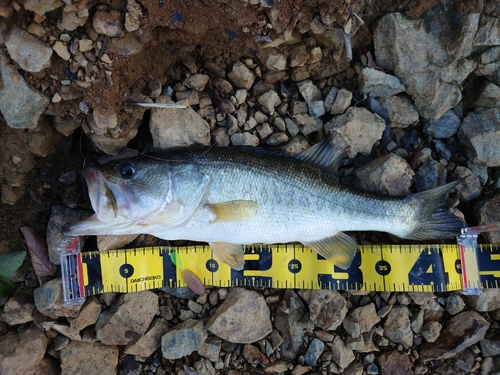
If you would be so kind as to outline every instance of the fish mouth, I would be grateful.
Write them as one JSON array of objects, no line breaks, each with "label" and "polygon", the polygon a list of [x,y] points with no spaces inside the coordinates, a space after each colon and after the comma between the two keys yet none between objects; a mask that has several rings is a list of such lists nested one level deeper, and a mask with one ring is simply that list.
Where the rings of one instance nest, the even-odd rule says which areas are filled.
[{"label": "fish mouth", "polygon": [[95,167],[88,167],[83,170],[82,174],[87,183],[89,196],[93,210],[94,208],[96,218],[100,221],[106,222],[113,221],[118,217],[118,207],[115,195],[108,185],[100,172]]}]

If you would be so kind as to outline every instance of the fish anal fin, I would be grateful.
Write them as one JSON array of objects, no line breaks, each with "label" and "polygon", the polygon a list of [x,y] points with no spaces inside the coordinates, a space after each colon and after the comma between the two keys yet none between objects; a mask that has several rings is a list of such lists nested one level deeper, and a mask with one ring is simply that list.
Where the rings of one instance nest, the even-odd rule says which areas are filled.
[{"label": "fish anal fin", "polygon": [[235,201],[230,201],[213,204],[207,204],[206,206],[214,213],[215,217],[214,222],[223,222],[244,221],[249,219],[255,215],[259,207],[257,202],[250,200],[233,200]]},{"label": "fish anal fin", "polygon": [[336,235],[312,242],[304,242],[303,244],[315,251],[329,261],[340,268],[347,269],[351,264],[357,250],[357,244],[351,237],[342,232],[338,232]]},{"label": "fish anal fin", "polygon": [[225,243],[221,242],[210,242],[209,244],[218,259],[232,268],[236,270],[242,270],[244,266],[244,252],[242,246],[238,244]]}]

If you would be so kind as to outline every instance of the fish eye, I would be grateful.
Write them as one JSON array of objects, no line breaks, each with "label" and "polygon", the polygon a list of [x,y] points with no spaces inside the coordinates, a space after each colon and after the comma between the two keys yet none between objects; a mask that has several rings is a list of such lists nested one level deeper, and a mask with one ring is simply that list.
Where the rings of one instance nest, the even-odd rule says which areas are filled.
[{"label": "fish eye", "polygon": [[118,167],[118,171],[121,176],[126,179],[130,179],[131,178],[135,175],[137,169],[136,168],[135,164],[131,162],[123,162],[125,163],[121,163]]}]

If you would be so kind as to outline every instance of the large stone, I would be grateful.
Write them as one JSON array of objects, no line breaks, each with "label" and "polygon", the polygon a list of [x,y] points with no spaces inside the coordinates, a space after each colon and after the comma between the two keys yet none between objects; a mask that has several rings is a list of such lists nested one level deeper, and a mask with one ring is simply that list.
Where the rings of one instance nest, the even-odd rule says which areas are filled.
[{"label": "large stone", "polygon": [[458,136],[460,140],[466,147],[468,156],[475,162],[482,163],[489,167],[495,167],[500,166],[500,148],[496,146],[500,145],[500,109],[493,108],[483,110],[476,113],[469,113],[464,119],[458,131]]},{"label": "large stone", "polygon": [[161,338],[162,354],[167,359],[178,359],[189,355],[193,352],[199,350],[207,338],[208,334],[206,329],[202,320],[197,320],[189,319],[173,328]]},{"label": "large stone", "polygon": [[338,291],[332,290],[300,290],[299,295],[308,303],[310,314],[310,318],[313,323],[324,330],[335,330],[342,322],[347,313],[346,300]]},{"label": "large stone", "polygon": [[154,293],[150,291],[142,291],[142,292],[122,294],[112,307],[102,312],[96,324],[96,338],[106,345],[126,345],[135,339],[139,339],[145,333],[154,317],[158,311],[158,296]]},{"label": "large stone", "polygon": [[246,89],[244,90],[249,91],[253,84],[255,80],[256,76],[243,62],[238,62],[233,65],[232,70],[228,74],[228,78],[239,88]]},{"label": "large stone", "polygon": [[166,320],[162,318],[157,318],[152,322],[151,326],[145,334],[140,338],[136,341],[129,344],[127,346],[124,350],[125,354],[133,355],[144,358],[148,358],[153,352],[159,348],[161,344],[161,340],[162,336],[166,334],[169,330],[168,324]]},{"label": "large stone", "polygon": [[473,41],[474,47],[495,46],[500,45],[500,23],[498,18],[482,15],[479,27]]},{"label": "large stone", "polygon": [[25,293],[18,293],[12,297],[5,303],[3,311],[0,316],[0,320],[5,322],[10,325],[14,325],[21,324],[29,322],[33,320],[33,315],[35,308],[33,296]]},{"label": "large stone", "polygon": [[44,315],[56,319],[60,317],[66,317],[73,318],[77,316],[83,304],[77,305],[66,305],[64,301],[64,297],[62,283],[62,279],[53,279],[44,284],[44,285],[34,290],[34,299],[36,308]]},{"label": "large stone", "polygon": [[402,344],[405,349],[407,349],[412,346],[413,342],[413,334],[411,329],[409,315],[409,311],[407,307],[399,306],[393,308],[389,313],[383,326],[384,328],[384,334],[388,339],[397,344]]},{"label": "large stone", "polygon": [[434,138],[449,138],[456,134],[457,131],[461,124],[461,120],[455,113],[453,110],[447,110],[443,115],[443,116],[436,120],[431,120],[426,124],[425,128],[425,132],[430,135]]},{"label": "large stone", "polygon": [[[498,223],[500,222],[500,197],[498,195],[494,197],[480,202],[474,207],[475,215],[478,219],[478,223],[482,225]],[[482,234],[486,239],[489,243],[500,243],[500,232],[489,232]]]},{"label": "large stone", "polygon": [[90,375],[116,374],[118,361],[119,351],[116,346],[112,346],[104,345],[98,342],[94,342],[90,343],[86,342],[71,341],[69,345],[60,352],[61,369],[63,374],[68,375],[77,375],[81,374]]},{"label": "large stone", "polygon": [[300,297],[292,290],[287,289],[284,294],[279,304],[276,312],[275,323],[277,329],[281,334],[283,341],[280,347],[281,351],[281,355],[283,359],[294,360],[302,346],[304,337],[304,326],[302,319],[306,312],[306,308]]},{"label": "large stone", "polygon": [[483,339],[490,324],[480,315],[474,311],[466,311],[456,315],[447,322],[438,339],[432,343],[426,343],[422,345],[420,353],[425,361],[446,359],[454,356],[458,353]]},{"label": "large stone", "polygon": [[[345,114],[333,117],[329,122],[324,125],[324,128],[327,133],[336,132],[343,138],[350,148],[349,157],[354,157],[358,152],[364,154],[370,154],[373,146],[381,137],[386,126],[384,120],[379,116],[370,112],[364,108],[352,107],[347,110]],[[364,135],[361,138],[360,134]]]},{"label": "large stone", "polygon": [[350,311],[347,316],[349,316],[359,323],[360,327],[360,332],[362,333],[369,332],[375,324],[376,324],[380,321],[380,317],[377,314],[374,303],[370,303],[370,304],[356,308]]},{"label": "large stone", "polygon": [[390,195],[398,196],[405,195],[410,193],[409,188],[413,182],[414,173],[406,160],[394,154],[387,154],[354,171],[355,179],[355,185],[364,190],[377,192]]},{"label": "large stone", "polygon": [[30,72],[39,72],[51,66],[50,59],[52,55],[53,51],[51,47],[47,46],[44,42],[21,29],[16,28],[11,31],[5,45],[10,56],[23,70]]},{"label": "large stone", "polygon": [[[210,127],[208,123],[190,107],[183,109],[153,109],[151,112],[150,129],[153,139],[153,147],[162,149],[181,146],[202,145],[210,145]],[[157,98],[156,102],[161,103],[174,103],[168,96],[161,96]]]},{"label": "large stone", "polygon": [[267,335],[272,332],[272,326],[270,318],[270,312],[263,296],[259,293],[241,288],[232,288],[225,301],[216,311],[207,324],[207,330],[219,337],[225,340],[236,343],[253,343],[263,338]]},{"label": "large stone", "polygon": [[391,127],[398,127],[403,128],[417,123],[419,119],[419,115],[413,104],[411,100],[408,96],[404,96],[398,95],[399,96],[394,96],[384,99],[380,99],[380,101],[384,106],[387,110],[389,117]]},{"label": "large stone", "polygon": [[37,127],[39,118],[45,110],[50,101],[46,96],[34,90],[15,69],[8,65],[6,56],[0,52],[0,73],[2,80],[2,84],[0,87],[0,110],[8,126],[15,129],[33,129]]},{"label": "large stone", "polygon": [[398,78],[376,69],[367,67],[363,69],[359,79],[360,83],[360,88],[363,93],[370,94],[370,93],[377,97],[388,98],[401,92],[405,91],[405,86],[400,82]]},{"label": "large stone", "polygon": [[6,334],[0,336],[0,373],[3,375],[15,375],[19,374],[28,375],[38,375],[42,373],[38,370],[41,366],[47,347],[48,339],[43,332],[39,330],[36,326],[32,326],[19,332],[10,331]]},{"label": "large stone", "polygon": [[451,27],[453,23],[454,11],[452,6],[441,6],[426,12],[426,19],[407,19],[400,13],[391,13],[381,18],[377,25],[374,35],[374,42],[377,59],[377,63],[387,70],[392,69],[405,85],[407,92],[413,97],[414,102],[422,117],[429,119],[437,119],[449,109],[453,108],[461,99],[460,89],[455,85],[461,83],[474,68],[474,64],[463,58],[470,55],[472,48],[472,43],[478,26],[479,14],[475,13],[470,13],[463,17],[459,27]]},{"label": "large stone", "polygon": [[332,359],[339,367],[343,369],[347,367],[355,358],[355,356],[352,349],[349,348],[341,338],[341,337],[337,335],[334,340],[332,344]]}]

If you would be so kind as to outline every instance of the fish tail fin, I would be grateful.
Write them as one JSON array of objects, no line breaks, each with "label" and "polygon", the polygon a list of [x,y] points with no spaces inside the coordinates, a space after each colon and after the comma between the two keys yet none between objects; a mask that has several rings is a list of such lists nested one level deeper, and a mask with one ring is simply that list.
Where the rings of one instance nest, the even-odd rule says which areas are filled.
[{"label": "fish tail fin", "polygon": [[417,212],[414,229],[410,234],[404,237],[410,239],[419,240],[440,239],[451,238],[460,234],[460,229],[467,226],[466,222],[451,212],[445,204],[447,194],[463,180],[458,180],[434,189],[414,194],[407,198],[411,200],[411,204],[417,207]]}]

